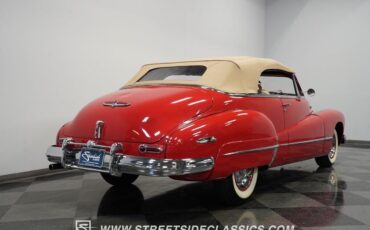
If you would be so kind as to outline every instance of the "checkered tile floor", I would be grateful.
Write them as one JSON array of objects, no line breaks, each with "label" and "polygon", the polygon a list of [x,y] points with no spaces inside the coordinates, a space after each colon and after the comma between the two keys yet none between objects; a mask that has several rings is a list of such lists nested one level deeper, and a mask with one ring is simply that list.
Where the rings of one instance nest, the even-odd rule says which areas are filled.
[{"label": "checkered tile floor", "polygon": [[298,229],[370,229],[370,149],[342,148],[337,163],[333,169],[319,170],[313,160],[302,162],[268,170],[259,174],[259,180],[253,197],[244,204],[236,207],[226,207],[217,203],[217,199],[214,195],[214,188],[212,183],[202,183],[177,181],[166,178],[159,178],[141,177],[133,185],[123,189],[112,187],[102,180],[99,174],[74,171],[2,183],[0,185],[0,230],[12,229],[74,229],[74,220],[79,219],[90,219],[95,226],[102,224],[184,224],[188,225],[211,224],[223,226],[236,224],[243,225],[262,225],[267,226],[279,224],[296,225]]}]

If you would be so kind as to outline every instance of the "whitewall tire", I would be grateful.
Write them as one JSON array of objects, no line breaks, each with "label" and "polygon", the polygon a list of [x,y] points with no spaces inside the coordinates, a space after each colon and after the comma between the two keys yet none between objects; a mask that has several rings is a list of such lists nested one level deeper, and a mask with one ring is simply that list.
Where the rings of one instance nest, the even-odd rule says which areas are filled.
[{"label": "whitewall tire", "polygon": [[339,144],[338,135],[336,131],[337,130],[334,130],[332,142],[332,146],[328,155],[325,155],[320,157],[316,157],[315,160],[317,164],[321,167],[331,167],[335,162],[338,156]]},{"label": "whitewall tire", "polygon": [[253,169],[249,169],[243,170],[233,173],[232,177],[233,185],[236,194],[242,199],[247,199],[253,192],[256,185],[258,174],[258,168],[251,168]]},{"label": "whitewall tire", "polygon": [[337,132],[334,129],[333,141],[333,145],[328,155],[329,161],[333,164],[334,164],[337,158],[338,154],[339,144]]},{"label": "whitewall tire", "polygon": [[220,200],[228,204],[239,204],[243,202],[249,198],[252,194],[255,188],[257,182],[258,174],[258,168],[252,168],[250,169],[245,169],[235,172],[227,178],[221,181],[216,182],[217,186],[217,191],[219,195]]}]

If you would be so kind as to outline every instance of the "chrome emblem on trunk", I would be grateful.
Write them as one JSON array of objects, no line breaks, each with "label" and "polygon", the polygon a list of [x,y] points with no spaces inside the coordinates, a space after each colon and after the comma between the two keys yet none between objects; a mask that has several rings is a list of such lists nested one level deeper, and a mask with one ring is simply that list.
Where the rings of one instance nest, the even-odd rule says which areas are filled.
[{"label": "chrome emblem on trunk", "polygon": [[103,106],[112,107],[112,108],[117,107],[126,107],[130,106],[130,104],[125,102],[113,101],[107,101],[109,102],[105,102],[104,101]]},{"label": "chrome emblem on trunk", "polygon": [[100,120],[99,119],[96,123],[94,136],[96,139],[100,139],[101,138],[104,125],[104,122]]}]

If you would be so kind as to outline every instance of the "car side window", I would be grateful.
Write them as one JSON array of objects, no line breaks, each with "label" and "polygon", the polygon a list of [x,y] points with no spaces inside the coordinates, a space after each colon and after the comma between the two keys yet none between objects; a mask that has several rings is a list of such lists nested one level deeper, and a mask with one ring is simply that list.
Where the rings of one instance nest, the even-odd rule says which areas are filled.
[{"label": "car side window", "polygon": [[285,76],[281,75],[269,74],[265,74],[267,75],[262,75],[260,78],[260,85],[262,89],[262,94],[278,95],[282,95],[295,96],[297,95],[294,81],[293,81],[292,77]]}]

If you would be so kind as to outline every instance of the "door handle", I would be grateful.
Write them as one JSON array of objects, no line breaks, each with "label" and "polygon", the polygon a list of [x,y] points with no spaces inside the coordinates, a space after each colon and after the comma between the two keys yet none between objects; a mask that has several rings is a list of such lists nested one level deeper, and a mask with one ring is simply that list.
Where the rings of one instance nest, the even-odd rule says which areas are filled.
[{"label": "door handle", "polygon": [[288,109],[289,106],[290,108],[291,104],[289,103],[283,103],[282,106],[284,111],[287,111]]}]

